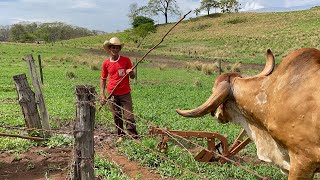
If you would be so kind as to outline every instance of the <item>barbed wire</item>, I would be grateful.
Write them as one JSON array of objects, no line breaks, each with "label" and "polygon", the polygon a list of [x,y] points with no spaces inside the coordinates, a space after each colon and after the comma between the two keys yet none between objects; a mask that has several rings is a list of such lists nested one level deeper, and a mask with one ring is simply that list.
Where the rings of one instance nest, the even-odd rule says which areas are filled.
[{"label": "barbed wire", "polygon": [[[55,130],[50,130],[33,128],[21,127],[15,127],[3,125],[0,125],[1,128],[18,130],[25,131],[33,131],[50,133],[61,134],[73,135],[78,130],[69,131],[57,129]],[[163,131],[175,141],[179,144],[191,155],[193,154],[179,141],[179,140],[174,137],[176,137],[180,138],[198,147],[204,148],[206,151],[210,151],[208,149],[186,138],[176,134],[174,134],[167,130],[168,129],[158,128]],[[241,164],[230,159],[217,153],[218,152],[213,151],[214,154],[219,157],[223,158],[227,161],[252,174],[262,179],[266,179],[269,177],[266,177],[262,176],[255,172],[242,166]],[[126,111],[139,119],[143,119],[142,120],[147,122],[147,124],[142,126],[148,127],[149,129],[151,121],[145,120],[145,119],[130,111],[109,100],[107,100],[108,103],[112,103],[123,111]],[[161,157],[162,155],[155,151],[154,151],[148,147],[144,146],[139,140],[135,139],[130,135],[129,136],[129,137],[147,149]],[[95,106],[95,102],[100,100],[100,98],[96,98],[93,100],[76,102],[81,104],[86,103],[90,104],[91,106]],[[167,160],[176,165],[176,166],[185,170],[192,174],[194,174],[200,176],[189,170],[184,168],[180,165],[167,158],[164,156],[165,160]],[[121,120],[127,123],[133,124],[135,125],[136,123],[131,122],[123,119],[123,118],[118,116]],[[89,94],[95,97],[97,97],[95,90],[94,92],[89,91]],[[126,132],[122,128],[116,125],[116,126],[124,132]],[[110,133],[105,135],[115,135]],[[142,137],[145,135],[140,135],[138,136]],[[199,173],[200,171],[198,167]],[[147,136],[150,137],[150,135]]]},{"label": "barbed wire", "polygon": [[[212,151],[216,156],[220,157],[242,169],[247,172],[256,176],[262,179],[268,179],[268,177],[266,177],[262,176],[257,173],[256,172],[244,167],[239,163],[230,159],[214,151]],[[191,143],[192,144],[197,146],[198,147],[204,148],[207,152],[208,151],[212,152],[211,151],[205,147],[202,146],[196,143],[195,143],[184,137],[176,134],[174,134],[167,130],[168,129],[158,128],[165,132],[168,136],[172,137],[177,143],[182,145],[183,148],[187,150],[188,153],[192,154],[190,153],[192,152],[188,151],[186,147],[181,144],[176,138],[173,137],[178,137],[185,140],[186,141]],[[115,103],[111,101],[107,101],[112,103],[123,110],[124,111],[128,111],[126,112],[131,113],[136,117],[140,118],[144,120],[144,119],[129,111],[120,106]],[[123,120],[123,118],[118,116],[120,118]],[[127,120],[126,122],[128,122]],[[123,129],[122,131],[124,131]]]}]

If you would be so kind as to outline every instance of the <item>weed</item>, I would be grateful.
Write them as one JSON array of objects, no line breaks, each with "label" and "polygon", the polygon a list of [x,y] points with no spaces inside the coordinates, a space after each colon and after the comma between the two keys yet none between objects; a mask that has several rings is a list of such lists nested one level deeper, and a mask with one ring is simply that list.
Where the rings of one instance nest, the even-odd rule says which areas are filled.
[{"label": "weed", "polygon": [[66,73],[66,77],[70,79],[73,79],[77,78],[77,77],[74,72],[68,71]]},{"label": "weed", "polygon": [[99,70],[100,70],[99,66],[96,64],[91,64],[90,67],[91,70],[96,70],[94,71]]},{"label": "weed", "polygon": [[73,142],[73,138],[67,135],[63,135],[57,134],[59,135],[54,135],[50,138],[49,139],[46,143],[46,144],[49,148],[60,147],[67,147],[71,146]]},{"label": "weed", "polygon": [[32,162],[28,162],[26,169],[26,171],[29,171],[35,168],[35,166]]}]

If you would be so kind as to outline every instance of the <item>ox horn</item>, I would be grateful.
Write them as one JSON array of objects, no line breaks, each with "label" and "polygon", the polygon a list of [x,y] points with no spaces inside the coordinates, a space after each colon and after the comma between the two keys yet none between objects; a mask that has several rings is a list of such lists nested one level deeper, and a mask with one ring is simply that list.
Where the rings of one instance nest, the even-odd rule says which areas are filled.
[{"label": "ox horn", "polygon": [[230,90],[230,86],[229,82],[225,81],[223,81],[218,84],[218,85],[214,90],[213,94],[207,99],[207,101],[198,107],[194,109],[190,110],[176,110],[177,113],[185,117],[200,117],[216,110],[219,106],[221,104],[225,101],[226,98],[229,94]]},{"label": "ox horn", "polygon": [[262,72],[257,75],[253,76],[255,77],[260,76],[266,76],[270,75],[273,71],[275,66],[275,59],[271,50],[269,49],[268,48],[266,55],[266,64]]}]

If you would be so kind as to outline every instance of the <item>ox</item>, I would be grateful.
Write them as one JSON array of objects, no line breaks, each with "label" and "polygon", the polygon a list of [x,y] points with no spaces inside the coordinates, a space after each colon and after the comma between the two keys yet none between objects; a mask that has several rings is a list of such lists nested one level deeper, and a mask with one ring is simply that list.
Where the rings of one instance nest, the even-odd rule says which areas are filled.
[{"label": "ox", "polygon": [[215,81],[212,95],[203,104],[196,108],[191,110],[175,110],[181,115],[187,117],[199,117],[211,113],[212,117],[215,114],[219,122],[223,123],[232,122],[240,124],[254,142],[257,148],[257,154],[259,159],[269,162],[272,162],[281,168],[284,172],[289,173],[288,180],[303,179],[312,179],[315,173],[320,171],[320,51],[312,48],[305,48],[296,50],[285,57],[274,72],[275,61],[271,51],[267,49],[267,61],[264,70],[258,75],[251,77],[243,77],[238,73],[225,73],[219,76]]}]

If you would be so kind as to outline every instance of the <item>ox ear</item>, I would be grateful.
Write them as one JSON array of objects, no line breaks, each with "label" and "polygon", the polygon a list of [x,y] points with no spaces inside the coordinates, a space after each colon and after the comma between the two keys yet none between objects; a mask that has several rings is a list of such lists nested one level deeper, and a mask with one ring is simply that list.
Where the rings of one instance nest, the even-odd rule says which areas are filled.
[{"label": "ox ear", "polygon": [[177,113],[185,117],[200,117],[216,110],[219,106],[221,104],[226,100],[230,92],[231,86],[230,88],[230,83],[226,81],[221,81],[214,90],[213,94],[207,99],[207,101],[198,107],[194,109],[190,110],[176,110]]},{"label": "ox ear", "polygon": [[266,63],[264,68],[262,72],[257,75],[253,76],[256,77],[263,76],[267,76],[271,74],[273,72],[275,65],[275,59],[271,50],[269,49],[268,48],[266,55]]}]

